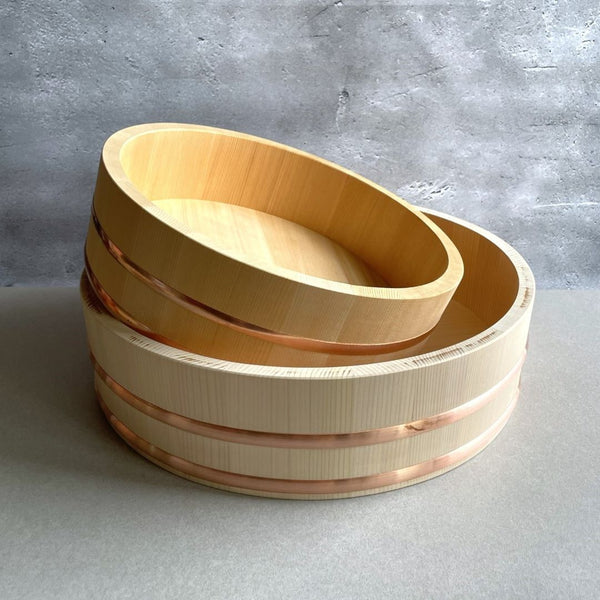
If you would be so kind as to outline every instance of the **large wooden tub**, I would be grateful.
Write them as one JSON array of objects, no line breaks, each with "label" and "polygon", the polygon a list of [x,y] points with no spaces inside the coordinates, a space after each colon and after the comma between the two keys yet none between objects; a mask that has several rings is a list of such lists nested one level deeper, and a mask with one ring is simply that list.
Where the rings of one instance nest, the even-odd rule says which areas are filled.
[{"label": "large wooden tub", "polygon": [[365,365],[306,368],[239,363],[186,352],[140,334],[109,315],[83,275],[81,289],[90,350],[94,366],[97,394],[101,407],[118,434],[139,453],[163,467],[186,478],[231,491],[287,498],[335,498],[375,493],[405,486],[440,474],[472,457],[490,443],[507,421],[517,399],[534,294],[534,279],[526,263],[512,248],[492,234],[458,219],[430,212],[429,217],[450,237],[464,260],[464,277],[446,312],[430,336],[412,354],[392,361],[375,356]]}]

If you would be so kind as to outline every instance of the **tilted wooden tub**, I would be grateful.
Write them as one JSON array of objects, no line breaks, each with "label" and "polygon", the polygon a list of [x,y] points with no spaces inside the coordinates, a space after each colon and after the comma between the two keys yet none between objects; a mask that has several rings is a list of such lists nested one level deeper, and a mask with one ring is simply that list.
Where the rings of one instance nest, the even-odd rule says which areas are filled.
[{"label": "tilted wooden tub", "polygon": [[111,136],[103,149],[86,246],[86,265],[92,284],[108,310],[134,328],[172,346],[233,361],[280,365],[317,366],[329,364],[323,354],[367,355],[396,352],[423,339],[438,322],[463,275],[462,257],[441,229],[408,204],[382,188],[345,169],[295,149],[244,134],[196,125],[152,124],[127,128]]},{"label": "tilted wooden tub", "polygon": [[227,490],[274,497],[314,499],[354,496],[391,490],[436,476],[464,462],[489,444],[505,424],[517,400],[534,294],[534,277],[524,260],[506,243],[486,231],[455,218],[427,212],[456,245],[464,260],[465,275],[444,317],[416,355],[381,363],[375,356],[368,365],[319,368],[297,368],[235,363],[181,351],[143,336],[108,315],[83,276],[82,285],[83,305],[99,403],[116,432],[134,449],[157,464],[187,478]]}]

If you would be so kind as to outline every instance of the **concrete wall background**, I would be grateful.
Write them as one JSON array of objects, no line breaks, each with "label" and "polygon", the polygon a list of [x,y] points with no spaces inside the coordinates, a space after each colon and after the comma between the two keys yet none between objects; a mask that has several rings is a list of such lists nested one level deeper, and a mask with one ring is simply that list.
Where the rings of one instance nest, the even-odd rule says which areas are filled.
[{"label": "concrete wall background", "polygon": [[499,1],[379,2],[286,0],[282,2],[115,0],[108,2],[8,1],[0,6],[0,284],[75,284],[82,267],[82,251],[101,144],[112,132],[130,124],[154,121],[196,122],[244,131],[286,143],[329,158],[374,180],[416,204],[455,214],[484,226],[508,240],[530,261],[540,287],[598,287],[600,283],[599,64],[600,18],[597,1]]}]

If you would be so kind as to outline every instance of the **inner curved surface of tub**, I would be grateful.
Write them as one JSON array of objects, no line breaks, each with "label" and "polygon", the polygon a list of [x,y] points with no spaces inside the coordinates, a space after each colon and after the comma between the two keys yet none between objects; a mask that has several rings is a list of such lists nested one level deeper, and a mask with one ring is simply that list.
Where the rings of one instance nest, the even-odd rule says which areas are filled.
[{"label": "inner curved surface of tub", "polygon": [[361,286],[389,287],[387,283],[376,271],[355,255],[329,238],[297,223],[258,210],[222,202],[194,199],[163,199],[152,202],[192,231],[188,234],[196,240],[240,261],[246,262],[265,269],[279,268],[297,272],[327,280]]},{"label": "inner curved surface of tub", "polygon": [[441,277],[449,266],[447,249],[434,232],[415,214],[381,190],[348,172],[309,155],[263,141],[212,130],[161,129],[134,136],[123,144],[119,157],[125,174],[144,197],[182,225],[181,230],[198,241],[238,260],[267,270],[279,268],[352,285],[398,288],[409,288],[428,284]]},{"label": "inner curved surface of tub", "polygon": [[[428,338],[419,346],[418,353],[421,354],[443,349],[460,343],[483,332],[492,327],[506,315],[513,306],[519,293],[520,277],[515,263],[507,253],[490,239],[473,228],[441,215],[424,211],[424,213],[446,233],[458,249],[463,259],[464,267],[464,276],[446,310]],[[407,351],[403,356],[411,355]]]}]

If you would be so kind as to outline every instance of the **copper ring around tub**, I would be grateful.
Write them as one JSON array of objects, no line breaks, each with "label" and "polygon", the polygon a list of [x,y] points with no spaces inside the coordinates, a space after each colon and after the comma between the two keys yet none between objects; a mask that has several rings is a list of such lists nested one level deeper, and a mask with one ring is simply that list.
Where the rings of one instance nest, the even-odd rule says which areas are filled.
[{"label": "copper ring around tub", "polygon": [[[369,344],[335,342],[304,337],[278,332],[247,322],[209,306],[181,292],[153,275],[135,263],[111,240],[99,221],[92,203],[91,218],[97,233],[110,255],[128,272],[158,293],[186,309],[204,318],[242,333],[270,342],[301,350],[335,354],[354,355],[363,355],[382,354],[398,351],[416,344],[423,340],[430,334],[431,330],[413,338],[397,342]],[[91,281],[93,275],[86,255],[86,270]],[[96,284],[92,283],[96,289],[98,281],[94,276]],[[140,326],[150,331],[144,324]],[[104,295],[108,295],[104,289]]]},{"label": "copper ring around tub", "polygon": [[122,400],[140,412],[149,417],[190,433],[227,442],[252,445],[282,448],[323,448],[345,448],[385,443],[413,436],[445,426],[460,420],[472,414],[490,402],[519,373],[525,358],[525,353],[503,378],[485,392],[461,405],[430,417],[395,426],[349,433],[319,434],[290,434],[241,429],[218,425],[194,419],[164,409],[135,395],[112,378],[102,367],[90,351],[91,361],[101,381]]},{"label": "copper ring around tub", "polygon": [[157,447],[139,436],[125,425],[112,413],[98,393],[98,401],[110,424],[121,437],[135,450],[160,465],[188,477],[214,484],[244,490],[285,495],[340,494],[371,490],[395,486],[445,470],[472,457],[493,440],[507,422],[518,399],[518,389],[513,398],[499,419],[486,430],[465,444],[445,454],[411,466],[379,474],[332,480],[309,480],[269,478],[228,472],[201,465],[173,455]]}]

